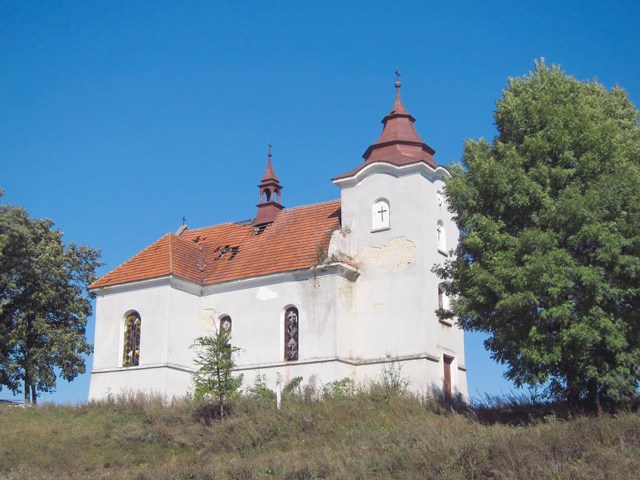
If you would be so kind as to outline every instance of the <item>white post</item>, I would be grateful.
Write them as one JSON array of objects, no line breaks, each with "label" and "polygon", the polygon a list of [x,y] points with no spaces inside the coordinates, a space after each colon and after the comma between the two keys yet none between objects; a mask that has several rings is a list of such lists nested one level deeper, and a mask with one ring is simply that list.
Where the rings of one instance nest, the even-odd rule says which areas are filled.
[{"label": "white post", "polygon": [[279,372],[276,375],[276,404],[277,410],[280,410],[281,406],[281,376]]}]

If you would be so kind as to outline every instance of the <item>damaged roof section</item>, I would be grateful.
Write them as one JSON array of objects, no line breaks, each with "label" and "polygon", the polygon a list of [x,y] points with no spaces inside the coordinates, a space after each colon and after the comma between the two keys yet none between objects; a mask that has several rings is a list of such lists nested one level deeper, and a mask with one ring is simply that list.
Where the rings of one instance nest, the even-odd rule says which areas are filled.
[{"label": "damaged roof section", "polygon": [[156,242],[96,281],[89,288],[93,289],[171,275],[175,275],[200,284],[212,284],[284,272],[311,268],[318,263],[318,244],[327,252],[332,231],[340,228],[340,200],[327,202],[282,210],[268,227],[256,232],[252,222],[230,223],[197,229],[182,231],[180,236],[168,233]]}]

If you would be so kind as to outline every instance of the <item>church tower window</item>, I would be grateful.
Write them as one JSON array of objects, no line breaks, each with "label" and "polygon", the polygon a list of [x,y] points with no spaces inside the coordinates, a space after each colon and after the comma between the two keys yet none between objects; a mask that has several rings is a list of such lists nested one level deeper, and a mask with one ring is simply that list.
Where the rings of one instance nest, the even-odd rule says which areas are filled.
[{"label": "church tower window", "polygon": [[447,310],[450,308],[448,294],[447,296],[446,290],[446,286],[443,282],[438,285],[438,303],[439,309],[443,310]]},{"label": "church tower window", "polygon": [[390,228],[390,204],[386,199],[382,198],[373,203],[371,213],[372,217],[372,225],[371,230],[376,231],[385,230]]},{"label": "church tower window", "polygon": [[132,311],[126,315],[125,320],[124,343],[122,366],[126,367],[139,365],[140,351],[141,321],[141,318],[137,311]]},{"label": "church tower window", "polygon": [[[438,286],[438,310],[442,313],[449,311],[451,307],[449,297],[447,293],[446,283],[440,283]],[[452,326],[453,322],[451,318],[446,318],[439,316],[439,321],[443,324],[448,326]]]},{"label": "church tower window", "polygon": [[437,224],[437,247],[439,252],[443,254],[447,255],[447,249],[446,230],[443,221],[439,220]]},{"label": "church tower window", "polygon": [[285,361],[293,361],[298,360],[299,348],[299,320],[298,309],[294,307],[288,307],[285,312],[284,323],[285,321],[284,348],[284,355]]}]

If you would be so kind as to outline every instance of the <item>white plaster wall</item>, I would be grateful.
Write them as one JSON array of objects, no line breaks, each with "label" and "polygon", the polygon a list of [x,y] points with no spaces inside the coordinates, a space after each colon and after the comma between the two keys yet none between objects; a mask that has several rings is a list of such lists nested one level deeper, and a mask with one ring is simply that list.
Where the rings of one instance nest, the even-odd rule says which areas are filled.
[{"label": "white plaster wall", "polygon": [[170,309],[167,335],[169,339],[167,358],[168,363],[182,368],[193,369],[195,352],[191,347],[196,337],[203,335],[201,314],[203,299],[200,295],[200,289],[194,290],[187,288],[190,287],[181,281],[178,286],[183,288],[172,288],[170,294]]},{"label": "white plaster wall", "polygon": [[[304,385],[319,386],[345,376],[338,372],[341,368],[336,360],[338,343],[336,332],[338,306],[336,300],[338,285],[350,284],[348,280],[334,273],[306,271],[201,288],[176,279],[164,279],[164,284],[149,286],[133,284],[99,292],[96,307],[96,335],[94,360],[89,399],[98,399],[128,391],[163,392],[168,396],[182,396],[192,388],[191,374],[196,367],[194,363],[195,352],[191,347],[196,337],[214,334],[222,314],[232,317],[232,343],[241,349],[236,357],[237,373],[245,373],[245,386],[253,384],[257,370],[264,373],[274,389],[277,372],[285,384],[296,376],[303,376]],[[137,310],[142,319],[140,365],[136,367],[122,367],[124,315],[131,310]],[[295,362],[284,362],[284,312],[288,306],[295,306],[299,312],[299,359]],[[348,321],[342,328],[348,330]]]},{"label": "white plaster wall", "polygon": [[[418,391],[428,388],[433,384],[442,386],[442,351],[449,352],[464,368],[464,353],[463,332],[457,327],[440,324],[435,312],[438,307],[438,277],[430,271],[435,264],[442,264],[446,258],[438,249],[436,228],[439,220],[443,222],[446,230],[448,250],[454,250],[459,232],[447,209],[446,199],[440,204],[437,193],[444,190],[444,182],[435,176],[429,178],[417,171],[406,173],[392,168],[362,176],[356,184],[342,186],[341,192],[343,229],[350,231],[348,240],[343,242],[362,273],[355,284],[354,334],[353,357],[358,360],[384,357],[388,354],[403,357],[427,357],[440,359],[440,363],[429,360],[411,362],[406,372],[412,383],[411,389]],[[372,231],[371,206],[381,197],[389,201],[391,215],[389,230]],[[358,366],[357,378],[375,377],[381,370],[381,366]],[[455,387],[466,394],[466,375],[456,375],[452,378]]]},{"label": "white plaster wall", "polygon": [[[237,358],[238,368],[248,368],[266,364],[279,364],[284,362],[284,312],[290,306],[295,306],[299,313],[299,362],[333,359],[336,355],[336,309],[335,294],[338,275],[314,275],[308,271],[297,274],[291,274],[285,277],[267,278],[246,285],[242,282],[234,282],[228,285],[211,287],[205,290],[202,306],[204,311],[211,312],[217,320],[223,313],[232,317],[232,343],[241,348]],[[214,331],[212,326],[202,328],[201,334],[209,334]]]},{"label": "white plaster wall", "polygon": [[[142,369],[143,366],[164,365],[168,363],[168,329],[171,313],[171,288],[166,280],[142,284],[136,288],[120,287],[97,292],[96,307],[96,318],[93,369],[88,399],[102,398],[106,392],[119,393],[125,390],[139,387],[143,390],[164,390],[166,385],[164,374],[152,369]],[[124,323],[125,315],[132,310],[138,311],[141,318],[140,367],[122,367],[122,357],[124,338]],[[109,375],[96,372],[110,372]]]},{"label": "white plaster wall", "polygon": [[154,365],[152,366],[131,367],[126,369],[109,370],[92,373],[89,400],[97,400],[124,395],[134,394],[138,392],[151,395],[158,395],[168,399],[182,397],[191,389],[192,381],[192,372],[167,367],[166,365]]},{"label": "white plaster wall", "polygon": [[93,369],[101,369],[118,367],[122,366],[122,351],[124,335],[124,323],[125,315],[132,310],[138,311],[141,318],[141,343],[140,364],[154,364],[167,362],[167,331],[170,314],[170,288],[167,282],[163,284],[134,289],[118,290],[108,294],[98,292],[96,300],[96,317],[94,351]]}]

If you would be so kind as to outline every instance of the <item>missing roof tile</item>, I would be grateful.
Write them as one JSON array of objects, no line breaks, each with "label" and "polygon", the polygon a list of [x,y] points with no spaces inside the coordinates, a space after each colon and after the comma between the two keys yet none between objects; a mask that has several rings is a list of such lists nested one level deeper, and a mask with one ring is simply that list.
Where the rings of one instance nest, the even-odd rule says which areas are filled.
[{"label": "missing roof tile", "polygon": [[259,235],[263,233],[269,225],[270,224],[261,224],[263,225],[256,226],[254,227],[253,232],[254,235]]},{"label": "missing roof tile", "polygon": [[231,260],[236,257],[239,251],[239,246],[232,246],[228,245],[224,246],[219,246],[213,251],[219,253],[215,260],[219,260],[223,258],[227,253],[231,253],[230,254],[227,259]]}]

